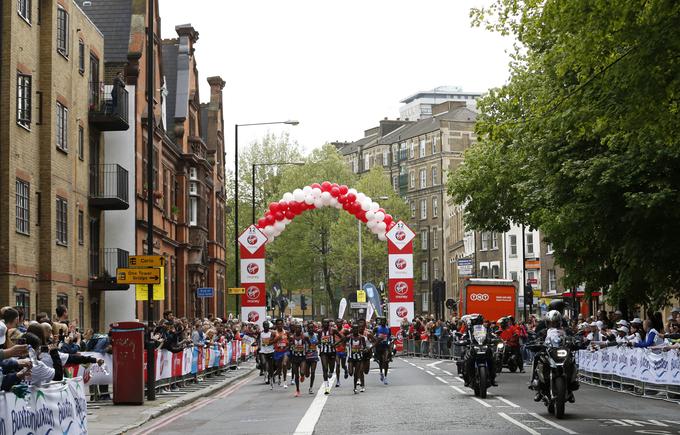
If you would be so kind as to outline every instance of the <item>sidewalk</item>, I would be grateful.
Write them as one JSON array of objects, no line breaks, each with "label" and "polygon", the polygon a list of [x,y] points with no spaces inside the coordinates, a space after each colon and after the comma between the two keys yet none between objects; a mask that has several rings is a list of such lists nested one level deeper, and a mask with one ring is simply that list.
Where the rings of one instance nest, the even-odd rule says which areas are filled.
[{"label": "sidewalk", "polygon": [[202,397],[208,396],[226,387],[237,380],[246,376],[255,370],[255,361],[247,361],[239,366],[237,370],[228,370],[221,375],[208,378],[198,384],[191,384],[174,392],[159,392],[154,402],[146,402],[140,406],[128,406],[122,405],[114,406],[111,401],[103,402],[88,402],[88,433],[96,435],[113,434],[121,434],[135,429],[153,419],[179,408],[186,406]]}]

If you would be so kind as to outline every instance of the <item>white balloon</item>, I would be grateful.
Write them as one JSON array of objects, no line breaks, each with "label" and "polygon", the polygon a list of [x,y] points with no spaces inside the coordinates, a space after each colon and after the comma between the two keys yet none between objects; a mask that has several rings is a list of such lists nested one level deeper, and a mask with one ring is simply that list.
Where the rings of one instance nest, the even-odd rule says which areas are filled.
[{"label": "white balloon", "polygon": [[372,203],[367,200],[363,200],[365,201],[361,202],[361,207],[363,211],[369,211],[371,204]]},{"label": "white balloon", "polygon": [[304,199],[305,194],[304,193],[301,189],[297,188],[292,193],[294,201],[299,202],[303,201]]},{"label": "white balloon", "polygon": [[357,201],[357,202],[361,203],[366,199],[366,195],[362,193],[358,193],[357,195],[356,193]]},{"label": "white balloon", "polygon": [[324,205],[323,200],[321,198],[318,198],[314,199],[314,204],[317,209],[322,208]]},{"label": "white balloon", "polygon": [[377,219],[376,218],[376,213],[370,210],[366,212],[366,217],[369,221],[374,220],[379,220]]},{"label": "white balloon", "polygon": [[365,196],[365,198],[369,203],[369,204],[373,202],[371,198],[367,196]]},{"label": "white balloon", "polygon": [[312,187],[310,186],[304,186],[302,190],[305,195],[310,194],[312,191]]},{"label": "white balloon", "polygon": [[[374,212],[375,220],[379,221],[383,221],[385,217],[385,215],[383,212],[377,211],[378,212]],[[367,214],[368,216],[368,211]]]},{"label": "white balloon", "polygon": [[289,202],[293,201],[294,198],[292,193],[288,192],[286,192],[285,194],[284,192],[283,199],[284,201]]},{"label": "white balloon", "polygon": [[385,223],[381,221],[382,222],[378,222],[376,226],[380,231],[381,232],[385,232],[386,228],[386,224]]},{"label": "white balloon", "polygon": [[370,210],[376,212],[380,207],[378,203],[374,202],[372,202],[370,206]]},{"label": "white balloon", "polygon": [[274,225],[275,230],[279,231],[283,231],[285,228],[286,224],[282,221],[277,221]]},{"label": "white balloon", "polygon": [[350,193],[356,196],[358,194],[357,190],[353,188],[349,188],[348,190],[348,194]]},{"label": "white balloon", "polygon": [[310,205],[314,203],[314,198],[313,194],[310,193],[306,195],[304,201],[306,204]]},{"label": "white balloon", "polygon": [[321,189],[317,188],[313,188],[312,191],[313,196],[316,198],[320,196],[322,192]]},{"label": "white balloon", "polygon": [[379,233],[378,235],[378,239],[382,241],[386,241],[387,239],[387,238],[385,233]]},{"label": "white balloon", "polygon": [[266,244],[268,244],[274,241],[274,236],[267,236],[267,239]]},{"label": "white balloon", "polygon": [[287,225],[292,222],[292,220],[285,218],[284,218],[282,222],[286,225]]},{"label": "white balloon", "polygon": [[269,225],[263,228],[263,233],[264,231],[265,235],[270,236],[274,233],[274,227],[271,225]]},{"label": "white balloon", "polygon": [[322,192],[321,195],[322,200],[326,201],[330,201],[331,197],[332,199],[332,194],[331,196],[330,192]]},{"label": "white balloon", "polygon": [[336,201],[334,206],[336,209],[340,209],[344,208],[342,206],[342,204],[340,204],[340,203]]},{"label": "white balloon", "polygon": [[376,224],[377,223],[373,220],[368,220],[366,224],[366,225],[369,229],[373,229]]}]

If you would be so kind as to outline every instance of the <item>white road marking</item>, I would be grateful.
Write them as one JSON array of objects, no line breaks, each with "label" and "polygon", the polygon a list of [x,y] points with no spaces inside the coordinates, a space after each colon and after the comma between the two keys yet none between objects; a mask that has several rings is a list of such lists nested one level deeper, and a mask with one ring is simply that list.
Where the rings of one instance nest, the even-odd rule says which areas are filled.
[{"label": "white road marking", "polygon": [[449,382],[443,379],[442,378],[437,376],[436,379],[443,383],[448,384]]},{"label": "white road marking", "polygon": [[529,433],[533,435],[540,435],[540,433],[522,423],[506,414],[502,412],[500,412],[497,414],[519,427],[525,430]]},{"label": "white road marking", "polygon": [[438,361],[437,361],[427,365],[429,367],[435,368],[436,369],[440,369],[435,365],[442,363],[443,361],[444,360],[440,360]]},{"label": "white road marking", "polygon": [[476,397],[472,397],[472,399],[478,402],[484,406],[487,407],[492,407],[492,405],[488,404],[488,403],[481,399]]},{"label": "white road marking", "polygon": [[500,396],[493,396],[497,399],[515,408],[520,408],[520,406]]},{"label": "white road marking", "polygon": [[419,366],[415,366],[419,369],[422,370],[424,370],[424,368]]},{"label": "white road marking", "polygon": [[464,380],[461,378],[457,376],[455,377],[454,378],[454,379],[460,382],[464,383]]},{"label": "white road marking", "polygon": [[[299,423],[294,433],[296,435],[312,435],[315,427],[319,419],[326,402],[329,396],[324,394],[324,387],[322,383],[314,399],[307,410],[305,414]],[[328,381],[330,386],[334,385],[335,375]]]},{"label": "white road marking", "polygon": [[436,375],[434,373],[428,370],[425,372],[433,376]]},{"label": "white road marking", "polygon": [[574,431],[567,428],[547,419],[544,417],[536,413],[528,413],[533,417],[538,419],[545,423],[550,425],[569,434],[576,434],[578,433]]},{"label": "white road marking", "polygon": [[462,389],[456,386],[453,386],[452,384],[451,388],[460,393],[463,394],[467,395],[468,393]]},{"label": "white road marking", "polygon": [[451,372],[445,370],[442,370],[442,372],[450,376],[454,376],[453,375]]}]

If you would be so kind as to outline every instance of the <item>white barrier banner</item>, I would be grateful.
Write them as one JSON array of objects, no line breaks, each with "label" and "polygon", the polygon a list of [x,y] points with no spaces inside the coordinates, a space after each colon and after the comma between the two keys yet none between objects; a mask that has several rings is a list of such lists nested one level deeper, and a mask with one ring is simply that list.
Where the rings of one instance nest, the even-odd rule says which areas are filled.
[{"label": "white barrier banner", "polygon": [[637,348],[629,348],[620,346],[601,349],[596,351],[584,350],[579,351],[578,358],[579,369],[589,372],[604,374],[610,374],[649,383],[659,384],[680,385],[680,357],[677,351],[673,350],[666,352],[656,350]]}]

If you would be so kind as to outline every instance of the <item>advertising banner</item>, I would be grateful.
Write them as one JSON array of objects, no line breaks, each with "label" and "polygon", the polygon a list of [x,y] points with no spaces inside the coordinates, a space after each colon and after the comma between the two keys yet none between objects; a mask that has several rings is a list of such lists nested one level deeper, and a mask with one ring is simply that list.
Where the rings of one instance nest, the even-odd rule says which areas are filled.
[{"label": "advertising banner", "polygon": [[264,258],[253,258],[249,259],[240,259],[241,267],[240,271],[241,283],[245,284],[250,283],[265,283],[265,262]]},{"label": "advertising banner", "polygon": [[[264,307],[266,304],[266,292],[265,283],[263,282],[261,283],[255,283],[245,284],[246,291],[241,297],[241,305],[244,307],[249,307],[260,306]],[[247,318],[243,318],[244,320]]]},{"label": "advertising banner", "polygon": [[670,385],[680,385],[680,357],[676,351],[662,352],[658,350],[636,348],[632,349],[620,346],[601,349],[596,351],[584,350],[579,351],[578,356],[579,370],[601,374],[609,374],[648,383]]},{"label": "advertising banner", "polygon": [[413,278],[413,254],[388,254],[389,270],[389,278]]},{"label": "advertising banner", "polygon": [[388,283],[389,287],[389,300],[392,302],[412,302],[414,299],[414,292],[413,288],[414,286],[412,278],[391,278]]},{"label": "advertising banner", "polygon": [[390,314],[389,319],[389,327],[399,327],[403,319],[406,319],[410,322],[413,318],[415,313],[414,310],[414,302],[389,302],[389,310]]},{"label": "advertising banner", "polygon": [[241,309],[241,318],[245,321],[257,324],[261,326],[266,318],[266,306],[242,306]]}]

